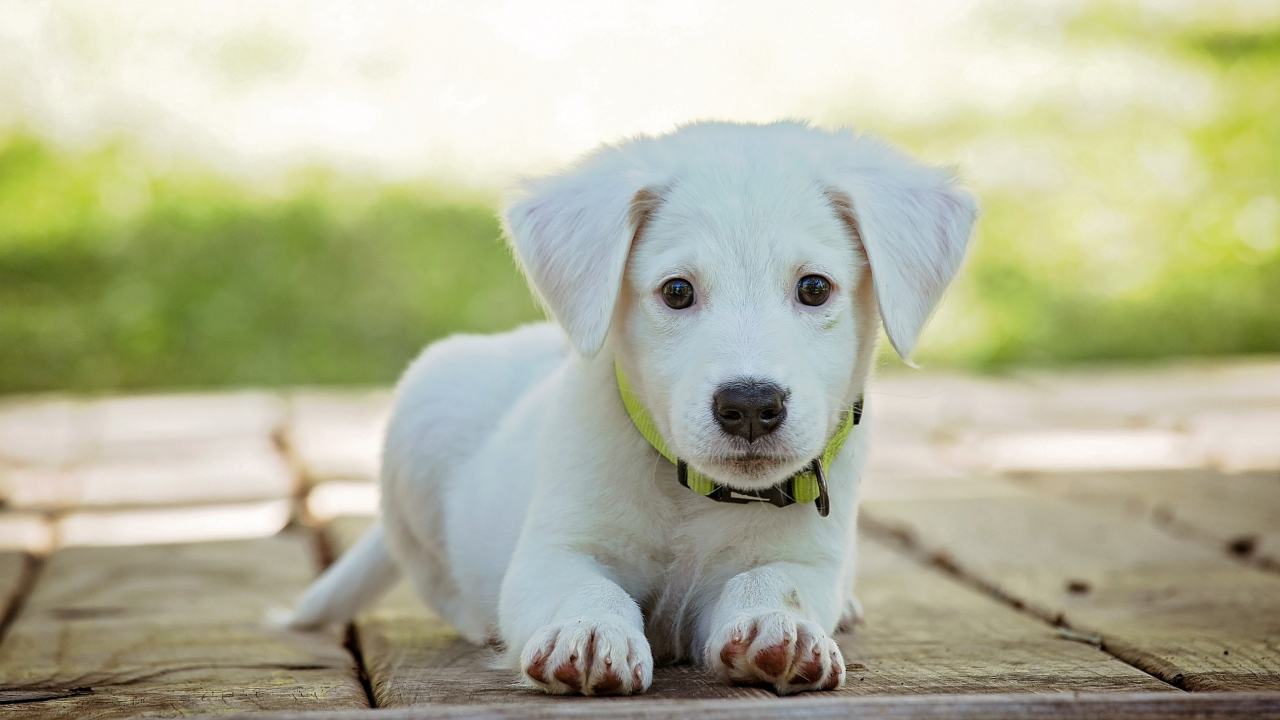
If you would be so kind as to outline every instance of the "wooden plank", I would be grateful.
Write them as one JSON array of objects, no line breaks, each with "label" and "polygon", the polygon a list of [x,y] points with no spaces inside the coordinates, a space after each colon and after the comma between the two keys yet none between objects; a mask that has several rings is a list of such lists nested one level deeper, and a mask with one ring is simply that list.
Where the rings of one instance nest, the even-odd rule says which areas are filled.
[{"label": "wooden plank", "polygon": [[[492,668],[493,651],[462,641],[449,626],[423,606],[404,581],[383,600],[356,620],[355,627],[378,708],[445,703],[515,703],[525,707],[558,700],[516,685],[513,671]],[[772,694],[760,689],[726,686],[693,667],[660,668],[647,698],[709,698],[762,697]],[[336,550],[348,548],[370,522],[368,518],[341,518],[329,525],[329,536]]]},{"label": "wooden plank", "polygon": [[324,523],[343,516],[370,516],[378,513],[380,500],[380,486],[373,482],[354,480],[350,481],[338,480],[322,481],[310,487],[305,497],[304,504],[306,515],[317,523]]},{"label": "wooden plank", "polygon": [[1208,411],[1244,411],[1280,407],[1280,358],[1256,359],[1193,359],[1131,365],[1118,364],[1076,368],[1069,371],[1059,369],[1014,371],[1011,376],[1053,398],[1054,406],[1068,418],[1095,419],[1090,425],[1097,426],[1099,413],[1105,418],[1125,418],[1132,424],[1162,425],[1166,421],[1189,417]]},{"label": "wooden plank", "polygon": [[267,438],[283,426],[285,417],[285,402],[280,396],[263,392],[243,391],[218,393],[122,396],[92,402],[83,409],[97,455],[120,454],[135,450],[145,452],[159,444],[223,440],[235,437]]},{"label": "wooden plank", "polygon": [[1280,361],[1183,362],[1137,368],[1116,366],[1091,369],[1019,372],[1008,376],[979,378],[945,373],[887,373],[878,379],[868,397],[878,414],[877,442],[869,463],[874,475],[901,473],[953,474],[956,469],[1026,471],[1177,469],[1209,467],[1230,471],[1280,468],[1280,443],[1276,443],[1274,429],[1280,420]]},{"label": "wooden plank", "polygon": [[89,444],[89,434],[82,410],[83,402],[59,397],[31,397],[5,400],[0,406],[0,461],[21,465],[32,464],[55,465],[72,461],[84,453]]},{"label": "wooden plank", "polygon": [[54,537],[53,524],[45,514],[21,511],[0,511],[0,551],[13,550],[21,550],[41,555],[46,554],[52,550]]},{"label": "wooden plank", "polygon": [[0,619],[8,617],[14,604],[20,599],[19,595],[23,588],[25,577],[30,559],[21,553],[13,552],[0,552]]},{"label": "wooden plank", "polygon": [[838,638],[849,668],[843,693],[904,695],[1039,692],[1173,691],[1172,687],[1116,659],[1096,647],[1067,637],[1044,621],[1018,611],[892,549],[876,539],[864,536],[860,539],[858,592],[867,621]]},{"label": "wooden plank", "polygon": [[166,441],[103,452],[64,466],[53,467],[37,465],[11,468],[0,473],[0,487],[4,488],[9,507],[46,511],[82,508],[236,502],[291,497],[296,487],[289,469],[267,434],[192,441]]},{"label": "wooden plank", "polygon": [[982,376],[936,371],[883,372],[874,379],[867,392],[867,404],[879,413],[877,433],[883,434],[886,428],[893,428],[893,434],[939,442],[955,437],[958,431],[973,427],[985,428],[990,431],[1039,427],[1052,420],[1041,413],[1040,395],[1031,383],[1011,376]]},{"label": "wooden plank", "polygon": [[1067,372],[1026,371],[1015,374],[1045,397],[1044,410],[1038,414],[1061,428],[1075,427],[1079,419],[1089,429],[1116,426],[1116,419],[1136,431],[1167,432],[1178,439],[1178,444],[1168,449],[1167,457],[1194,460],[1195,464],[1232,472],[1280,468],[1280,449],[1275,430],[1280,419],[1280,363],[1273,359],[1253,360],[1181,361],[1130,368],[1119,366]]},{"label": "wooden plank", "polygon": [[75,510],[59,515],[54,523],[54,531],[60,546],[123,545],[194,542],[266,537],[279,532],[288,523],[292,509],[291,500],[282,499],[244,503],[173,507],[100,510]]},{"label": "wooden plank", "polygon": [[1210,470],[1152,472],[1069,474],[1024,474],[1012,478],[1019,484],[1046,493],[1091,503],[1130,509],[1136,514],[1167,526],[1177,533],[1211,542],[1233,555],[1255,558],[1272,567],[1280,568],[1280,471],[1226,474]]},{"label": "wooden plank", "polygon": [[293,634],[267,627],[264,618],[269,608],[287,606],[313,576],[314,558],[309,538],[297,532],[276,537],[236,542],[118,548],[79,548],[58,551],[51,556],[0,648],[0,698],[28,718],[98,718],[278,709],[358,708],[368,706],[353,661],[336,634]]},{"label": "wooden plank", "polygon": [[547,718],[607,718],[617,720],[697,717],[701,720],[771,720],[776,719],[833,720],[1027,720],[1210,720],[1221,719],[1274,720],[1280,717],[1280,697],[1272,693],[1118,693],[1096,694],[1055,693],[1047,694],[875,697],[828,696],[809,694],[780,699],[698,700],[652,700],[643,696],[630,698],[571,698],[538,705],[438,706],[316,714],[295,712],[233,715],[246,720],[310,720],[321,716],[341,720],[424,720],[442,718],[542,719]]},{"label": "wooden plank", "polygon": [[1233,408],[1229,410],[1197,412],[1186,421],[1186,426],[1207,458],[1209,466],[1227,472],[1243,472],[1255,470],[1280,470],[1280,441],[1276,440],[1280,432],[1280,399],[1268,407],[1252,409]]},{"label": "wooden plank", "polygon": [[284,401],[266,393],[230,393],[226,394],[133,396],[92,401],[72,401],[57,398],[10,403],[0,407],[0,498],[8,507],[45,511],[60,511],[68,508],[239,501],[289,497],[296,490],[293,476],[273,443],[273,435],[284,423]]},{"label": "wooden plank", "polygon": [[962,475],[941,475],[930,473],[919,474],[913,473],[868,475],[859,491],[863,502],[895,500],[989,497],[1030,496],[1034,490],[1010,482],[996,475],[970,472]]},{"label": "wooden plank", "polygon": [[1210,546],[1172,536],[1147,523],[1137,522],[1121,508],[1083,505],[1060,499],[1039,497],[977,497],[949,499],[869,502],[864,509],[864,522],[883,532],[894,533],[962,575],[1047,617],[1059,619],[1082,633],[1098,634],[1108,651],[1170,683],[1191,690],[1280,690],[1280,656],[1275,647],[1280,634],[1280,577],[1240,564]]},{"label": "wooden plank", "polygon": [[[870,620],[839,638],[850,671],[842,695],[1088,691],[1174,691],[1171,687],[1089,645],[1067,639],[1046,623],[1020,613],[933,570],[869,538],[862,543],[861,597]],[[403,583],[388,600],[356,622],[362,650],[380,708],[425,703],[517,703],[545,701],[541,695],[513,687],[513,673],[487,667],[492,653],[459,640],[449,628],[423,608]],[[716,698],[758,695],[761,691],[723,686],[701,669],[687,667],[659,668],[647,698]],[[369,522],[363,519],[341,519],[331,527],[338,546],[349,546]]]},{"label": "wooden plank", "polygon": [[295,456],[306,478],[313,483],[335,480],[369,482],[375,481],[380,461],[383,433],[391,408],[391,393],[381,390],[357,392],[299,391],[290,395],[286,436],[289,449]]},{"label": "wooden plank", "polygon": [[1175,470],[1202,467],[1210,461],[1207,451],[1195,443],[1191,435],[1182,430],[1155,428],[1041,428],[1028,430],[990,433],[980,430],[969,430],[958,443],[944,450],[944,457],[974,472],[1078,472],[1143,470],[1148,469]]},{"label": "wooden plank", "polygon": [[945,372],[888,372],[877,377],[867,395],[879,414],[877,435],[921,439],[944,445],[965,445],[968,439],[1040,431],[1077,431],[1162,429],[1179,431],[1170,421],[1185,418],[1212,389],[1186,397],[1177,406],[1179,414],[1169,415],[1170,396],[1186,396],[1186,371],[1179,368],[1135,371],[1121,366],[1048,373],[1019,371],[999,376],[978,376]]}]

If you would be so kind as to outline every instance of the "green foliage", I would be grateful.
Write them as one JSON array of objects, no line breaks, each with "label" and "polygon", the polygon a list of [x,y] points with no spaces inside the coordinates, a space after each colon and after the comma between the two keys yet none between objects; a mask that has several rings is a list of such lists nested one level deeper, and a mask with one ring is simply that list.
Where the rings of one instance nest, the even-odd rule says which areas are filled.
[{"label": "green foliage", "polygon": [[[459,197],[428,186],[365,187],[320,173],[269,197],[200,175],[151,175],[137,166],[124,146],[64,154],[27,135],[0,140],[0,392],[221,385],[390,382],[424,343],[450,332],[499,330],[539,316],[500,240],[491,197]],[[922,344],[924,363],[988,369],[1016,364],[1280,350],[1280,27],[1238,27],[1211,17],[1200,23],[1161,26],[1129,4],[1090,4],[1069,26],[1065,42],[1140,50],[1210,82],[1197,111],[1171,115],[1155,100],[1132,99],[1103,108],[1078,107],[1070,93],[1010,111],[941,120],[917,127],[876,128],[929,158],[965,156],[965,165],[978,169],[1004,163],[1007,178],[977,183],[984,210],[970,263]]]},{"label": "green foliage", "polygon": [[[1014,364],[1280,351],[1280,91],[1280,28],[1219,25],[1206,21],[1187,27],[1154,27],[1129,5],[1101,4],[1081,17],[1070,40],[1080,45],[1136,48],[1210,82],[1204,105],[1181,113],[1163,113],[1160,103],[1186,101],[1171,97],[1137,98],[1102,109],[1073,107],[1072,95],[1050,99],[1025,112],[915,129],[915,146],[942,153],[959,146],[1015,147],[1015,163],[1030,181],[997,183],[981,192],[983,212],[969,265],[933,326],[922,360],[988,369]],[[970,162],[977,166],[992,159],[977,154]]]},{"label": "green foliage", "polygon": [[498,225],[487,201],[446,199],[429,190],[395,187],[364,196],[331,180],[316,180],[278,200],[254,199],[227,185],[189,178],[154,179],[133,174],[124,154],[114,148],[88,156],[64,157],[29,139],[16,138],[0,154],[0,390],[140,388],[158,386],[389,382],[427,340],[456,330],[493,331],[538,317],[499,237]]}]

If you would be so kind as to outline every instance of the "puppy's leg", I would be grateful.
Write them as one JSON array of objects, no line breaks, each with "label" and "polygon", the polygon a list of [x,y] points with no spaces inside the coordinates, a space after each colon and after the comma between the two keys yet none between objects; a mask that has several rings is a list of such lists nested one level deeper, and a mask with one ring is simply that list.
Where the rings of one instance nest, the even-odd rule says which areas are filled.
[{"label": "puppy's leg", "polygon": [[855,595],[850,593],[845,600],[844,607],[837,625],[837,630],[843,632],[851,629],[863,623],[865,615],[864,609],[861,603]]},{"label": "puppy's leg", "polygon": [[514,560],[503,587],[501,611],[504,637],[521,647],[520,667],[523,678],[549,693],[594,695],[639,693],[647,689],[652,681],[653,663],[650,647],[645,639],[642,614],[638,605],[592,557],[571,550],[543,546],[535,552],[524,552]]},{"label": "puppy's leg", "polygon": [[780,562],[755,568],[737,575],[728,581],[710,615],[709,639],[704,648],[704,663],[724,680],[734,683],[771,686],[779,694],[838,688],[844,682],[845,668],[841,651],[824,629],[833,625],[840,609],[834,582],[827,568]]}]

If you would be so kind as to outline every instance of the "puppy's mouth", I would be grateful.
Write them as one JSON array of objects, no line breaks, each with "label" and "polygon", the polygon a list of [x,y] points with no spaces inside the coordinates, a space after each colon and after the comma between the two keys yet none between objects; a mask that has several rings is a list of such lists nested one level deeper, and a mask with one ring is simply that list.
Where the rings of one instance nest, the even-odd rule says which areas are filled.
[{"label": "puppy's mouth", "polygon": [[733,486],[745,489],[758,489],[775,484],[793,473],[800,462],[794,456],[752,451],[746,451],[712,457],[705,461],[712,476]]},{"label": "puppy's mouth", "polygon": [[789,462],[790,458],[780,457],[766,454],[750,452],[716,459],[717,464],[744,472],[755,472],[767,470]]}]

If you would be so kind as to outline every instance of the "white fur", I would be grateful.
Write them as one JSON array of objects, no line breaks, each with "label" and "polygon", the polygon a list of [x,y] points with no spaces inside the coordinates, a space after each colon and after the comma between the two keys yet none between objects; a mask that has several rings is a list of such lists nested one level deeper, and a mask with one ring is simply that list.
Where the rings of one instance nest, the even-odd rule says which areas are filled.
[{"label": "white fur", "polygon": [[[525,680],[550,692],[640,692],[650,684],[654,659],[699,661],[729,682],[769,682],[781,693],[830,687],[843,681],[843,660],[829,634],[858,610],[852,591],[857,489],[876,403],[828,470],[832,515],[820,518],[813,506],[722,505],[677,485],[674,469],[635,431],[618,397],[613,367],[619,361],[669,446],[694,468],[740,489],[766,488],[819,456],[842,413],[866,387],[881,316],[895,347],[906,356],[962,258],[975,204],[946,177],[869,138],[784,123],[764,126],[701,124],[599,150],[565,174],[530,183],[507,212],[507,229],[518,259],[558,326],[538,325],[491,337],[457,336],[430,346],[401,380],[384,452],[382,529],[378,529],[318,581],[299,606],[296,626],[345,621],[386,579],[387,550],[426,602],[474,643],[496,632]],[[721,383],[745,376],[767,379],[790,390],[784,426],[749,446],[770,462],[741,462],[747,441],[722,433],[711,414],[710,396]],[[825,306],[805,307],[795,299],[795,281],[814,272],[832,279],[835,290]],[[671,310],[657,292],[671,276],[693,281],[699,300],[687,310]],[[660,197],[639,234],[632,202],[642,189]],[[832,202],[846,196],[856,215],[856,232],[843,221]],[[600,686],[612,673],[617,687]]]}]

